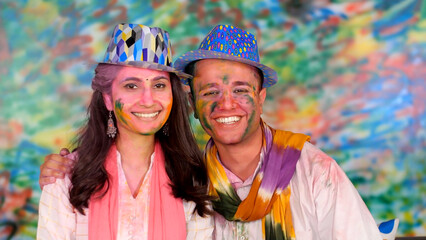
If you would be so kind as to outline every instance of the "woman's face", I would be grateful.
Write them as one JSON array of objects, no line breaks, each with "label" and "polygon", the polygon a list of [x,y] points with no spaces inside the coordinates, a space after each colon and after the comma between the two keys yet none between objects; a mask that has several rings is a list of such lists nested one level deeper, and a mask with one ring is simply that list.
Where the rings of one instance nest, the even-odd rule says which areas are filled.
[{"label": "woman's face", "polygon": [[127,134],[154,135],[164,125],[168,118],[171,111],[173,101],[172,90],[169,73],[162,71],[132,67],[123,66],[118,68],[120,69],[112,84],[111,95],[104,94],[104,99],[107,110],[114,111],[117,121],[117,126],[120,134],[126,133]]}]

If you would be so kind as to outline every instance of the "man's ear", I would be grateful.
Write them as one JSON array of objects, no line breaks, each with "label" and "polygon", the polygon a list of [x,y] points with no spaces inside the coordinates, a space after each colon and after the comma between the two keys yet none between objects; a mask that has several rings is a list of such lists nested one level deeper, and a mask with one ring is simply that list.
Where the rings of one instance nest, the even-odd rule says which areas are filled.
[{"label": "man's ear", "polygon": [[188,92],[188,97],[189,101],[194,113],[194,118],[199,119],[198,116],[197,112],[196,111],[195,104],[193,96],[191,92]]},{"label": "man's ear", "polygon": [[266,88],[262,88],[260,92],[259,93],[259,101],[261,115],[263,112],[263,105],[266,98]]},{"label": "man's ear", "polygon": [[109,111],[113,111],[114,108],[113,107],[112,99],[110,95],[106,93],[102,93],[103,98],[104,102],[105,105],[108,110]]}]

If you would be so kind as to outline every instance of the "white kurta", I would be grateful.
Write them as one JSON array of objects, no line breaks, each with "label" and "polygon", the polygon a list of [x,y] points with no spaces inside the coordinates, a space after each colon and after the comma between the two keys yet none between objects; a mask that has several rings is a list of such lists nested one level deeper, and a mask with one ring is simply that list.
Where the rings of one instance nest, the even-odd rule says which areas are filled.
[{"label": "white kurta", "polygon": [[[300,158],[296,166],[295,173],[289,184],[291,189],[290,204],[296,239],[307,240],[345,240],[349,239],[364,240],[382,239],[381,235],[375,222],[367,207],[353,185],[335,161],[310,143],[306,142],[301,152]],[[241,240],[248,239],[257,240],[262,239],[262,227],[261,220],[254,221],[246,223],[226,221],[220,214],[216,213],[214,238],[218,240]],[[242,200],[246,198],[250,190],[254,175],[243,182],[231,172],[224,168],[229,180]],[[254,174],[258,172],[263,162],[263,153],[261,153],[261,160]]]}]

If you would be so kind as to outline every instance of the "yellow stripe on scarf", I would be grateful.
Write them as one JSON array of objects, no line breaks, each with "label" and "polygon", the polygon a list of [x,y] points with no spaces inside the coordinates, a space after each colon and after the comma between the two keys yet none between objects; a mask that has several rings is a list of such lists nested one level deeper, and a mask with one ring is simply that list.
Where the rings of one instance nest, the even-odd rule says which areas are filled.
[{"label": "yellow stripe on scarf", "polygon": [[217,151],[216,146],[212,146],[208,153],[207,152],[205,157],[207,162],[207,172],[211,183],[210,187],[212,184],[214,189],[213,190],[211,186],[209,192],[213,196],[218,196],[217,191],[231,195],[230,188],[232,187],[227,177],[226,173],[224,169],[218,160],[215,156]]},{"label": "yellow stripe on scarf", "polygon": [[272,201],[270,196],[260,196],[268,193],[264,192],[262,193],[259,190],[262,178],[260,174],[258,174],[253,182],[249,195],[244,201],[242,201],[235,215],[235,219],[246,221],[253,221],[261,218],[268,213],[271,209],[277,197],[276,195],[272,196]]},{"label": "yellow stripe on scarf", "polygon": [[[289,131],[276,131],[272,134],[274,134],[273,144],[280,146],[283,148],[291,147],[300,150],[303,148],[304,144],[306,141],[310,141],[310,136],[298,133],[294,133]],[[301,141],[302,138],[305,141]]]},{"label": "yellow stripe on scarf", "polygon": [[282,230],[285,235],[290,235],[293,239],[295,236],[295,234],[292,222],[292,216],[290,206],[290,198],[291,192],[290,187],[288,187],[279,195],[279,199],[275,202],[271,212],[275,223],[280,224],[282,228]]}]

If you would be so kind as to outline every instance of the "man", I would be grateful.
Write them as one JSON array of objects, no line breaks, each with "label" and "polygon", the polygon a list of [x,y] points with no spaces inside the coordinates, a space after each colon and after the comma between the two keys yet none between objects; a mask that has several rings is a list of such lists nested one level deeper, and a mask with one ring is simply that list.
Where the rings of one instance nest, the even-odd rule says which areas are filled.
[{"label": "man", "polygon": [[[257,43],[254,35],[241,29],[227,25],[219,25],[210,31],[197,50],[186,53],[175,62],[175,68],[185,71],[195,77],[189,82],[191,89],[191,100],[195,115],[200,121],[205,131],[212,137],[206,147],[205,153],[211,185],[209,193],[217,198],[212,202],[215,212],[215,239],[296,239],[373,239],[381,239],[381,235],[370,213],[355,188],[334,160],[308,142],[309,136],[273,129],[261,120],[262,106],[266,96],[266,89],[277,82],[277,76],[275,71],[259,62]],[[52,164],[45,163],[45,172],[49,173],[52,166],[64,161],[58,154],[46,157]],[[40,183],[44,184],[49,179],[41,177]]]}]

